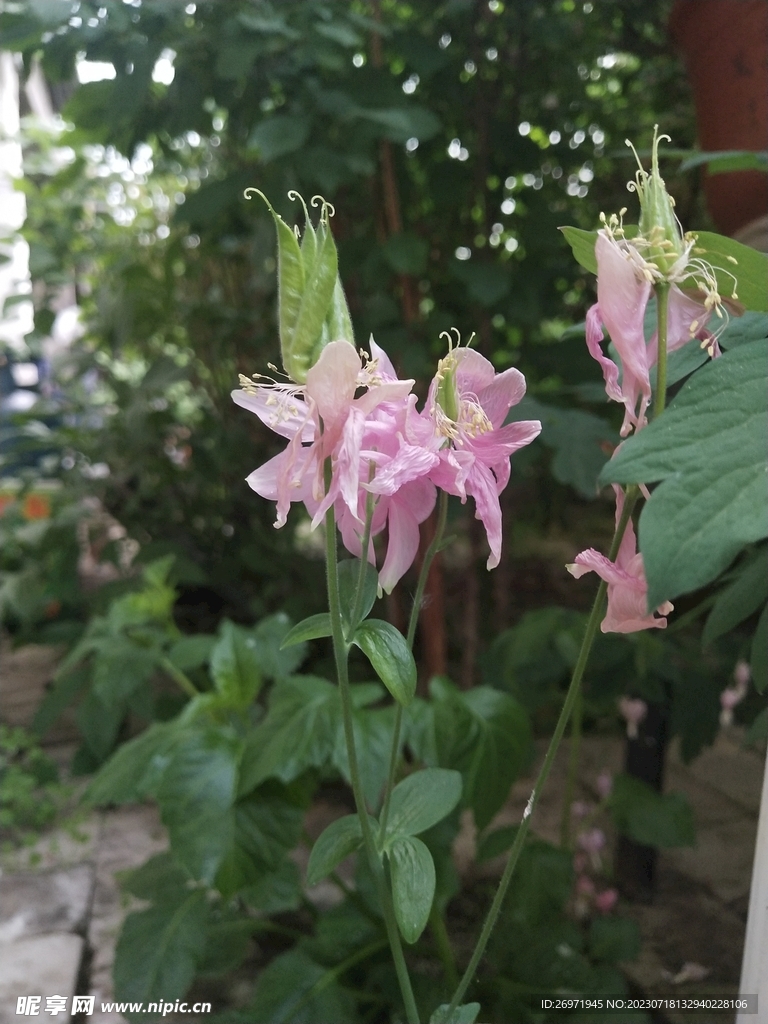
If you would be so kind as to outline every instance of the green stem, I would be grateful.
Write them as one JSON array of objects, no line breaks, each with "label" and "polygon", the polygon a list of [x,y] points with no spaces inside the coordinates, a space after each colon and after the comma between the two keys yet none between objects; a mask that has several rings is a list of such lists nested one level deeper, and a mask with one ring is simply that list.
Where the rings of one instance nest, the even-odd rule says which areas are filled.
[{"label": "green stem", "polygon": [[668,303],[670,287],[667,281],[657,284],[656,288],[657,304],[658,344],[657,367],[657,384],[654,405],[654,418],[658,416],[664,411],[666,403],[667,369],[667,351]]},{"label": "green stem", "polygon": [[326,533],[326,566],[328,595],[334,654],[338,678],[351,781],[366,852],[372,873],[375,879],[395,968],[403,999],[409,1024],[419,1024],[419,1017],[405,961],[390,894],[386,884],[383,868],[375,843],[367,810],[356,753],[352,715],[352,705],[348,674],[348,658],[349,646],[344,638],[340,606],[337,561],[336,525],[332,507],[326,514],[325,521]]},{"label": "green stem", "polygon": [[[607,584],[601,580],[587,624],[581,647],[567,694],[550,743],[517,832],[507,863],[471,959],[453,996],[445,1020],[451,1021],[457,1007],[461,1002],[474,976],[500,912],[503,901],[529,830],[532,815],[549,774],[573,707],[576,701],[593,642],[602,616]],[[608,557],[614,561],[639,493],[637,485],[632,485],[627,489],[624,506]]]},{"label": "green stem", "polygon": [[[413,647],[419,614],[431,564],[441,545],[447,519],[448,497],[447,492],[441,491],[439,499],[438,516],[434,535],[423,559],[415,593],[408,626],[407,642],[410,651]],[[380,820],[381,832],[385,831],[388,818],[391,795],[400,754],[400,738],[402,726],[403,709],[399,702],[396,709],[388,775]]]},{"label": "green stem", "polygon": [[437,947],[438,954],[442,963],[449,988],[453,989],[458,985],[459,979],[454,951],[451,945],[445,921],[434,903],[429,918],[430,927]]},{"label": "green stem", "polygon": [[186,674],[179,669],[166,657],[160,658],[160,666],[179,686],[190,698],[199,697],[200,693]]},{"label": "green stem", "polygon": [[580,687],[573,707],[568,768],[561,819],[561,847],[566,850],[570,844],[571,813],[579,767],[581,746],[583,707],[583,693]]}]

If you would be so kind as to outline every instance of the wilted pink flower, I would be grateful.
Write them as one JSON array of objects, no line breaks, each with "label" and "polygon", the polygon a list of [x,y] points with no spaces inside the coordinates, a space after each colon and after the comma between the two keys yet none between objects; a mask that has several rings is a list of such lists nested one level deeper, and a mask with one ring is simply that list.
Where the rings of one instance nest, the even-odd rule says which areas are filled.
[{"label": "wilted pink flower", "polygon": [[499,496],[510,478],[510,455],[534,440],[542,430],[540,421],[522,421],[503,425],[510,408],[518,403],[525,393],[526,386],[524,376],[515,367],[498,374],[490,362],[474,350],[460,347],[452,350],[440,363],[429,392],[428,409],[433,421],[435,442],[440,461],[429,477],[437,486],[465,501],[468,495],[475,499],[476,515],[485,527],[491,552],[487,564],[488,570],[499,564],[502,539],[502,526]]},{"label": "wilted pink flower", "polygon": [[587,875],[578,875],[575,886],[577,895],[582,896],[591,897],[595,891],[595,887],[593,882]]},{"label": "wilted pink flower", "polygon": [[595,908],[605,915],[611,912],[615,906],[618,900],[618,892],[614,889],[606,889],[597,895],[594,900]]},{"label": "wilted pink flower", "polygon": [[639,698],[631,698],[624,696],[619,699],[617,706],[620,714],[625,720],[627,724],[627,736],[631,739],[636,739],[638,735],[638,728],[640,723],[645,719],[648,709],[647,703],[643,700]]},{"label": "wilted pink flower", "polygon": [[[593,549],[588,549],[576,556],[575,562],[565,567],[576,578],[594,570],[607,584],[607,614],[601,625],[601,631],[627,633],[649,628],[665,628],[667,623],[665,616],[674,609],[670,602],[664,602],[657,610],[661,618],[647,611],[647,584],[641,554],[637,552],[634,528],[631,519],[627,524],[615,562]],[[620,487],[614,486],[617,504],[616,511],[617,526],[623,509],[624,495]]]},{"label": "wilted pink flower", "polygon": [[571,805],[571,811],[574,816],[578,818],[586,817],[592,811],[592,806],[584,801],[573,801]]},{"label": "wilted pink flower", "polygon": [[750,664],[743,660],[739,660],[736,664],[733,675],[738,688],[746,688],[752,677]]},{"label": "wilted pink flower", "polygon": [[[637,431],[646,424],[646,411],[651,398],[650,371],[657,361],[658,341],[657,331],[646,344],[644,333],[644,318],[654,279],[644,258],[630,240],[616,237],[609,226],[599,230],[595,250],[598,268],[597,287],[598,302],[588,310],[586,321],[586,339],[589,352],[599,363],[603,372],[608,397],[625,405],[625,415],[620,435],[626,436],[634,426]],[[685,294],[673,283],[669,291],[667,321],[667,352],[674,351],[695,337],[703,339],[712,356],[720,354],[716,339],[705,329],[712,309]],[[621,361],[621,368],[608,356],[603,354],[600,344],[604,337],[601,324],[605,326]]]}]

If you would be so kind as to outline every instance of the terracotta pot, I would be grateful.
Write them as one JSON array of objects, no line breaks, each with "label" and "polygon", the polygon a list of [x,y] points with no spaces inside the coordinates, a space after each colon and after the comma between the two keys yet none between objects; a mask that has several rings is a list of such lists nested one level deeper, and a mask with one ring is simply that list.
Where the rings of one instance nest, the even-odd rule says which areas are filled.
[{"label": "terracotta pot", "polygon": [[[672,39],[684,53],[695,100],[700,147],[705,151],[741,150],[762,151],[768,149],[768,0],[677,0],[672,12],[669,28]],[[708,207],[719,231],[730,236],[747,224],[768,213],[768,175],[756,170],[706,176],[705,187]]]}]

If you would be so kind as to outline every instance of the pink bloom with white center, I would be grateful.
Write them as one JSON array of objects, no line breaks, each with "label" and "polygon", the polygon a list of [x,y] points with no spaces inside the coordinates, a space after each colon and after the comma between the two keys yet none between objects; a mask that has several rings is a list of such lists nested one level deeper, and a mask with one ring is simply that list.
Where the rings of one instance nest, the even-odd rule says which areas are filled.
[{"label": "pink bloom with white center", "polygon": [[[660,617],[647,611],[647,585],[642,556],[637,550],[634,528],[631,519],[627,524],[615,563],[594,549],[588,549],[576,556],[575,562],[565,567],[576,578],[594,570],[608,585],[607,589],[608,603],[606,616],[601,624],[601,631],[628,633],[648,628],[666,628],[666,615],[674,609],[670,602],[665,602],[656,610]],[[622,489],[614,485],[616,497],[616,524],[618,525],[623,508],[624,496]]]},{"label": "pink bloom with white center", "polygon": [[[644,333],[644,316],[652,290],[653,278],[644,259],[630,241],[616,238],[609,227],[599,230],[595,250],[598,268],[597,287],[598,302],[588,310],[586,321],[586,339],[589,352],[601,365],[608,397],[625,405],[625,416],[620,435],[626,436],[632,428],[639,431],[647,422],[646,413],[651,397],[650,371],[657,361],[658,339],[657,331],[646,344]],[[720,355],[716,340],[705,328],[712,309],[684,293],[673,283],[669,290],[667,322],[667,351],[672,352],[696,337],[701,338],[712,356]],[[621,361],[621,381],[619,366],[608,356],[603,354],[600,344],[604,337],[601,324],[605,326]]]},{"label": "pink bloom with white center", "polygon": [[432,420],[432,439],[422,441],[431,450],[437,449],[438,463],[429,477],[437,486],[465,501],[468,495],[475,499],[476,515],[485,527],[491,552],[487,564],[488,570],[499,564],[502,539],[502,525],[499,495],[509,480],[511,454],[534,440],[542,430],[540,421],[522,421],[503,425],[510,408],[518,403],[525,393],[526,386],[524,376],[513,367],[497,375],[492,364],[480,354],[468,348],[455,348],[441,361],[430,388],[427,408]]}]

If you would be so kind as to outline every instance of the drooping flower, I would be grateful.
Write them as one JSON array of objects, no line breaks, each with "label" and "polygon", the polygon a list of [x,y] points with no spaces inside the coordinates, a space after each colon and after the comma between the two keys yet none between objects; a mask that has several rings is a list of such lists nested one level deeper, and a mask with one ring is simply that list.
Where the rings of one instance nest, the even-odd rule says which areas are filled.
[{"label": "drooping flower", "polygon": [[[621,433],[625,437],[632,429],[639,430],[646,424],[646,412],[651,396],[650,371],[657,361],[658,331],[646,342],[644,334],[645,312],[652,293],[661,284],[668,290],[666,351],[672,352],[697,337],[712,357],[720,355],[716,333],[709,332],[707,325],[713,312],[726,324],[716,275],[712,267],[696,256],[696,235],[684,235],[674,212],[674,204],[659,173],[658,144],[665,136],[659,136],[657,128],[654,133],[651,173],[646,172],[638,160],[639,170],[629,188],[637,192],[641,208],[638,232],[631,236],[625,231],[622,219],[624,212],[603,220],[595,245],[598,301],[587,313],[586,333],[589,352],[601,365],[609,398],[625,404],[625,415]],[[620,367],[599,348],[603,337],[602,325],[606,328],[620,359]],[[695,289],[701,299],[685,293],[683,287]],[[736,299],[735,288],[731,298]]]},{"label": "drooping flower", "polygon": [[[608,603],[606,615],[601,625],[602,632],[616,632],[627,633],[649,628],[665,628],[667,623],[665,616],[674,609],[670,602],[665,602],[656,610],[660,617],[647,611],[647,585],[642,556],[637,550],[634,528],[631,519],[627,524],[615,562],[593,549],[588,549],[576,556],[575,562],[565,567],[576,578],[594,570],[607,584]],[[617,526],[623,510],[624,496],[622,489],[614,485],[617,503],[616,520]]]},{"label": "drooping flower", "polygon": [[749,664],[744,661],[738,661],[734,671],[734,685],[726,688],[721,692],[720,697],[721,708],[720,723],[724,728],[733,724],[733,710],[746,696],[751,678],[751,672]]},{"label": "drooping flower", "polygon": [[466,501],[467,496],[474,497],[477,517],[484,524],[491,552],[487,564],[489,570],[499,564],[502,539],[502,527],[499,495],[509,480],[511,454],[534,440],[542,430],[540,421],[522,421],[503,425],[511,407],[519,402],[525,393],[526,385],[523,375],[513,367],[497,375],[492,364],[477,352],[465,347],[453,349],[440,362],[429,391],[428,408],[434,430],[432,445],[437,447],[438,463],[429,478],[442,489]]}]

